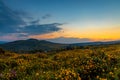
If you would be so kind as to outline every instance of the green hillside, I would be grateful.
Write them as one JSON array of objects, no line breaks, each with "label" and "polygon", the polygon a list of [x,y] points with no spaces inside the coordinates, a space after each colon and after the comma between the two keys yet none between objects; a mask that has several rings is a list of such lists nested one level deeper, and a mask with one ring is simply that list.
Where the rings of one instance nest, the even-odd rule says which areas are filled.
[{"label": "green hillside", "polygon": [[63,48],[68,45],[62,44],[54,43],[43,40],[31,39],[27,39],[29,40],[19,40],[7,43],[3,44],[0,45],[0,47],[6,50],[7,50],[19,53],[35,52],[39,51],[37,52],[42,52],[56,50],[62,48]]},{"label": "green hillside", "polygon": [[0,49],[0,80],[120,80],[120,44],[116,44],[114,45],[93,46],[85,46],[88,48],[77,49],[61,51],[61,52],[52,53],[43,54],[45,53],[27,54],[21,54],[11,53]]}]

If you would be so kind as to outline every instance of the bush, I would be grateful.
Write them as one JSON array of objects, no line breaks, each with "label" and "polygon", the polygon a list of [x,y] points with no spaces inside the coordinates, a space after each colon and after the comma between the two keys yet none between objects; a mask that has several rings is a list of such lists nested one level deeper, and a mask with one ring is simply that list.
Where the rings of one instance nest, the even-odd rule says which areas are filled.
[{"label": "bush", "polygon": [[5,52],[1,47],[0,50],[0,54],[4,54]]}]

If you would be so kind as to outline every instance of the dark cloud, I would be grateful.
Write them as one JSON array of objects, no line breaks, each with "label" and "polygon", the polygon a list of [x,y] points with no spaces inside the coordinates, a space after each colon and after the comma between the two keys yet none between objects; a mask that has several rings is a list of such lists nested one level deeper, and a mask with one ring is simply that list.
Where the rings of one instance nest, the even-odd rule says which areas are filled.
[{"label": "dark cloud", "polygon": [[[10,34],[15,34],[20,37],[22,36],[26,37],[30,35],[34,35],[48,33],[61,30],[62,29],[57,26],[62,25],[62,24],[57,23],[46,24],[42,24],[38,23],[41,21],[39,19],[35,20],[33,17],[33,21],[26,22],[25,19],[25,18],[27,19],[29,18],[26,18],[30,16],[27,16],[27,13],[23,11],[19,12],[21,11],[14,11],[6,6],[3,2],[4,1],[0,0],[0,36],[4,36]],[[50,15],[46,14],[48,15],[43,16],[44,19],[48,17],[50,17]]]},{"label": "dark cloud", "polygon": [[[16,32],[17,27],[19,27],[19,25],[25,25],[25,22],[18,15],[14,13],[14,11],[12,11],[10,8],[7,7],[2,1],[0,1],[0,31],[1,33],[13,33]],[[16,26],[18,26],[16,27]]]},{"label": "dark cloud", "polygon": [[27,33],[27,35],[35,35],[47,33],[53,32],[61,30],[62,29],[56,26],[58,26],[63,24],[55,23],[51,23],[53,24],[49,24],[35,25],[30,25],[22,28],[21,31],[23,33]]}]

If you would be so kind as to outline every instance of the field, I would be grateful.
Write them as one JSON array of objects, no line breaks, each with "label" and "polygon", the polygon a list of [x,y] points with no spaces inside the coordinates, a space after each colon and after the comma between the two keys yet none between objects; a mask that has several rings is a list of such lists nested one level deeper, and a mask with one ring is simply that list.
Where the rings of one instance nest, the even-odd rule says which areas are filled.
[{"label": "field", "polygon": [[0,80],[120,80],[120,44],[116,44],[114,45],[93,46],[87,46],[81,49],[66,50],[55,52],[44,53],[28,54],[29,53],[23,54],[19,54],[6,51],[5,52],[5,53],[1,51],[0,56]]}]

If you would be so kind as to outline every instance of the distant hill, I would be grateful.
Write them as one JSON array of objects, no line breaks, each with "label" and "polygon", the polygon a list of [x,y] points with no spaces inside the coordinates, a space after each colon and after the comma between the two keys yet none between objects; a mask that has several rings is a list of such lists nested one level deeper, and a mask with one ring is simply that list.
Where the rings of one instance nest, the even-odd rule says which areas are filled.
[{"label": "distant hill", "polygon": [[92,42],[80,43],[71,44],[68,46],[84,46],[97,45],[95,46],[99,45],[103,45],[116,44],[120,44],[120,40],[118,41],[114,41],[102,42]]},{"label": "distant hill", "polygon": [[69,38],[65,37],[57,37],[59,38],[50,39],[46,40],[48,41],[56,43],[60,43],[69,44],[81,43],[85,42],[83,43],[88,42],[92,42],[92,40],[88,38],[73,38],[67,37]]},{"label": "distant hill", "polygon": [[0,47],[6,50],[9,50],[15,52],[21,53],[22,52],[37,51],[49,51],[59,49],[64,47],[68,45],[63,44],[53,43],[48,41],[42,40],[33,39],[29,39],[27,40],[18,40],[16,41],[3,44],[0,44]]},{"label": "distant hill", "polygon": [[0,44],[8,43],[7,42],[3,41],[0,41]]}]

